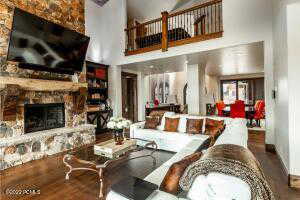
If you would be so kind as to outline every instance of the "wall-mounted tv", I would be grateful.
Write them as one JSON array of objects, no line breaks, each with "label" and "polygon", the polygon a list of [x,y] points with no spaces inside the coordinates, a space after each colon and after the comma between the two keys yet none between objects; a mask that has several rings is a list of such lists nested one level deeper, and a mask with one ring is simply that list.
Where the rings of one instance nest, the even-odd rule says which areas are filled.
[{"label": "wall-mounted tv", "polygon": [[19,67],[29,69],[41,71],[45,71],[68,74],[75,74],[73,73],[82,71],[90,38],[89,37],[54,23],[48,21],[37,16],[16,8],[14,12],[13,24],[11,34],[7,59],[9,61],[19,62]]}]

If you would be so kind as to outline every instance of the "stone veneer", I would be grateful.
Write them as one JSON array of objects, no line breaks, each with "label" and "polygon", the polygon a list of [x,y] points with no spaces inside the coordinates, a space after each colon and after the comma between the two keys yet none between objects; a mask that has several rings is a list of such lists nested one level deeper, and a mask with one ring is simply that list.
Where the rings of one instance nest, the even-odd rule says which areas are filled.
[{"label": "stone veneer", "polygon": [[[0,170],[7,169],[7,168],[22,164],[30,161],[43,158],[47,156],[72,149],[83,145],[90,144],[95,142],[95,125],[83,125],[72,128],[59,128],[45,131],[41,131],[27,134],[17,137],[11,137],[4,140],[0,140]],[[10,132],[9,127],[2,127],[0,128],[0,132]]]},{"label": "stone veneer", "polygon": [[[17,7],[21,9],[58,24],[81,33],[85,34],[84,6],[84,0],[1,0],[0,3],[0,72],[11,75],[21,77],[30,78],[59,79],[70,80],[72,76],[68,75],[63,75],[55,73],[43,72],[36,71],[23,69],[19,68],[16,63],[8,62],[6,61],[7,51],[9,43],[10,32],[12,27],[13,16],[14,8]],[[85,75],[81,73],[81,81],[85,82]]]},{"label": "stone veneer", "polygon": [[[77,147],[81,145],[94,142],[95,138],[94,126],[86,125],[86,107],[82,114],[75,114],[74,109],[73,96],[73,92],[49,92],[25,91],[19,98],[17,109],[17,119],[14,121],[0,121],[0,169],[4,169],[49,155]],[[84,0],[0,0],[0,76],[10,76],[26,78],[61,80],[71,81],[73,76],[54,73],[29,70],[18,68],[17,63],[7,62],[6,59],[9,41],[10,33],[12,26],[14,8],[16,7],[78,32],[85,34],[84,7]],[[24,134],[24,104],[35,104],[37,103],[65,103],[65,108],[66,128],[56,129],[34,133]],[[82,73],[77,73],[80,82],[85,82],[85,68]]]}]

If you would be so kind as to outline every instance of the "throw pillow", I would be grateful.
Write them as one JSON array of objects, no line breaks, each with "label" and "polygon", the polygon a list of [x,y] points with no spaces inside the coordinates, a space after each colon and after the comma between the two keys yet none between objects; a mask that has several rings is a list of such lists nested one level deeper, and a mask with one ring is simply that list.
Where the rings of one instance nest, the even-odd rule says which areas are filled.
[{"label": "throw pillow", "polygon": [[186,128],[186,133],[195,134],[201,134],[202,132],[203,123],[203,119],[187,119]]},{"label": "throw pillow", "polygon": [[205,130],[204,134],[212,136],[216,135],[219,132],[223,132],[223,131],[225,128],[224,120],[218,121],[220,120],[215,120],[207,118],[206,121],[205,126]]},{"label": "throw pillow", "polygon": [[207,118],[206,121],[205,126],[205,130],[204,134],[209,135],[211,140],[209,146],[213,146],[215,142],[219,135],[221,135],[225,128],[224,120],[218,121],[220,120],[215,120]]},{"label": "throw pillow", "polygon": [[151,117],[158,117],[159,119],[159,124],[161,124],[162,119],[164,115],[167,111],[159,110],[154,110],[156,111],[152,111],[149,115]]},{"label": "throw pillow", "polygon": [[156,128],[159,124],[159,118],[157,117],[146,117],[146,121],[145,124],[144,129],[156,129]]},{"label": "throw pillow", "polygon": [[179,123],[179,119],[181,118],[170,118],[166,117],[165,120],[165,127],[164,131],[171,132],[177,132],[178,127]]},{"label": "throw pillow", "polygon": [[160,186],[160,190],[162,191],[176,195],[180,192],[180,188],[179,183],[181,177],[184,173],[184,172],[189,165],[198,160],[201,158],[202,154],[201,152],[197,152],[197,153],[192,154],[184,158],[180,161],[173,164],[172,165],[169,169]]}]

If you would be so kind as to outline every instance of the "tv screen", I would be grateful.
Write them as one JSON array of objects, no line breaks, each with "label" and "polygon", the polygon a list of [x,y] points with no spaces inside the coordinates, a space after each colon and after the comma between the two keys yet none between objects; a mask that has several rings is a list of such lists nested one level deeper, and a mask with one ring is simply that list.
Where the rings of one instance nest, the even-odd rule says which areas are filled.
[{"label": "tv screen", "polygon": [[17,62],[19,62],[19,67],[24,68],[42,71],[57,72],[57,73],[74,74],[75,71],[81,72],[83,67],[89,42],[89,37],[48,21],[32,14],[16,8],[14,13],[13,24],[10,40],[7,60]]}]

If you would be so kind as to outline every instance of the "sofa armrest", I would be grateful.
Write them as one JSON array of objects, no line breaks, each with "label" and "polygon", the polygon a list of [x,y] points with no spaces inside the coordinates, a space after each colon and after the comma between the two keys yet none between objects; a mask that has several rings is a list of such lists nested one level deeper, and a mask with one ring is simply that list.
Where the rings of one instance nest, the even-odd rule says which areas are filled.
[{"label": "sofa armrest", "polygon": [[143,129],[145,125],[145,121],[141,122],[139,122],[131,125],[130,128],[130,137],[133,138],[135,137],[135,134],[136,130],[141,129]]}]

